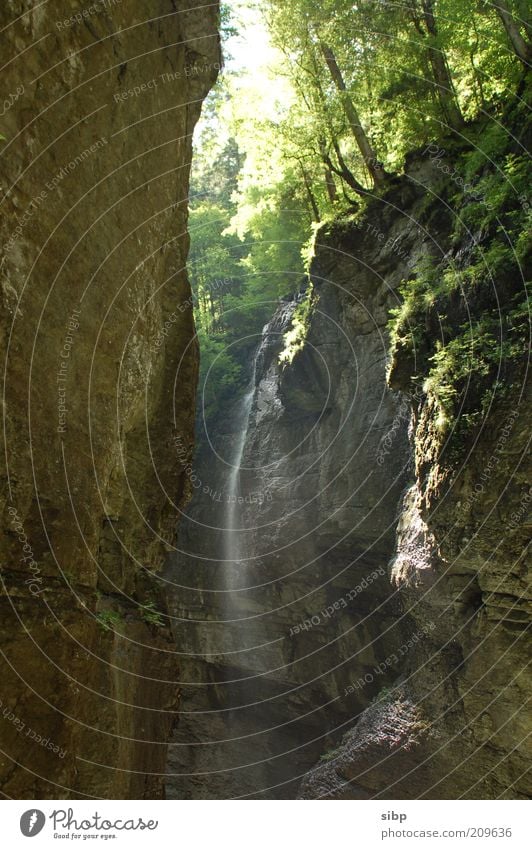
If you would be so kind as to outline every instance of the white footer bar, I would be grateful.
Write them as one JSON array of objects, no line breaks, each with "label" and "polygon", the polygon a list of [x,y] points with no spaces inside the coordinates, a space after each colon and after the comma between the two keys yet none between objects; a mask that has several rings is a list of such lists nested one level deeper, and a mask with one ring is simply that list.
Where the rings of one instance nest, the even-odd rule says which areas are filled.
[{"label": "white footer bar", "polygon": [[3,801],[0,808],[2,820],[2,844],[7,847],[39,847],[80,845],[153,848],[220,849],[303,849],[307,847],[329,847],[333,849],[370,849],[374,847],[404,847],[410,849],[454,847],[509,847],[523,849],[532,845],[530,801],[362,801],[327,802],[321,801],[239,801],[43,801],[22,801]]}]

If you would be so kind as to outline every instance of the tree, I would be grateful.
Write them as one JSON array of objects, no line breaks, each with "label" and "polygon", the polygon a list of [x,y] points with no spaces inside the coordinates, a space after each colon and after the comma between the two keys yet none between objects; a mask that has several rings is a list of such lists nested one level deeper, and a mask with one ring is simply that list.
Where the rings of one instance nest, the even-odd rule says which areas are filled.
[{"label": "tree", "polygon": [[[347,180],[350,187],[361,193],[367,191],[348,166],[341,150],[345,128],[349,131],[362,158],[363,170],[369,174],[372,186],[383,183],[384,175],[346,80],[336,50],[336,39],[322,7],[307,0],[298,0],[289,7],[278,0],[267,0],[268,24],[276,45],[283,53],[293,85],[306,105],[315,127],[315,134],[319,144],[313,143],[322,161],[322,173],[325,178],[326,200],[328,205],[336,203],[337,192],[333,174]],[[340,160],[336,155],[340,149]]]},{"label": "tree", "polygon": [[510,10],[508,4],[505,0],[497,0],[492,5],[499,16],[515,53],[524,65],[526,70],[529,69],[532,57],[532,49],[529,41],[522,37],[516,16]]},{"label": "tree", "polygon": [[417,31],[425,41],[427,53],[432,70],[439,100],[446,120],[451,128],[459,130],[464,123],[454,88],[446,55],[440,43],[438,27],[434,9],[433,0],[411,0],[410,5],[412,18]]},{"label": "tree", "polygon": [[375,185],[381,185],[384,180],[384,173],[366,133],[363,128],[359,115],[349,94],[341,71],[339,67],[333,50],[329,44],[320,39],[320,48],[334,83],[340,93],[342,102],[351,130],[362,155],[365,164]]}]

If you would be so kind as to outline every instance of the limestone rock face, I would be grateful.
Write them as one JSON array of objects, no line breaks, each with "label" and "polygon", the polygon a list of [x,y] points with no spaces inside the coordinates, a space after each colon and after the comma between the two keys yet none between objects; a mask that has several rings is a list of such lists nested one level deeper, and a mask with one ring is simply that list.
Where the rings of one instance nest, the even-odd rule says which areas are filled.
[{"label": "limestone rock face", "polygon": [[5,0],[0,11],[4,67],[1,86],[11,100],[0,121],[1,221],[1,341],[3,370],[2,573],[2,694],[0,783],[6,797],[154,797],[162,795],[166,745],[177,707],[179,670],[168,636],[167,620],[152,614],[163,605],[157,574],[190,487],[173,448],[175,437],[192,442],[198,358],[189,286],[184,268],[187,254],[187,201],[192,131],[220,65],[216,3],[207,7],[198,0],[158,0],[148,5],[117,1],[90,5],[74,14],[69,0],[36,6],[29,0]]}]

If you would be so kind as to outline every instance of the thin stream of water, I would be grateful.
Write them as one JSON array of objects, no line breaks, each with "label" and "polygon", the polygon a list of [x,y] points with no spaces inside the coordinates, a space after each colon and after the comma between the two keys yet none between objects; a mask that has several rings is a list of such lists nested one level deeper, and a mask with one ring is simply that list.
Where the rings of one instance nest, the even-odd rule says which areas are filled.
[{"label": "thin stream of water", "polygon": [[[227,487],[227,497],[224,527],[224,558],[225,586],[229,591],[242,583],[241,564],[246,555],[242,525],[241,511],[238,510],[241,493],[241,466],[246,445],[249,428],[250,416],[255,390],[257,351],[254,358],[253,371],[250,386],[248,391],[242,399],[237,412],[237,418],[240,422],[239,433]],[[226,608],[231,606],[228,601]]]}]

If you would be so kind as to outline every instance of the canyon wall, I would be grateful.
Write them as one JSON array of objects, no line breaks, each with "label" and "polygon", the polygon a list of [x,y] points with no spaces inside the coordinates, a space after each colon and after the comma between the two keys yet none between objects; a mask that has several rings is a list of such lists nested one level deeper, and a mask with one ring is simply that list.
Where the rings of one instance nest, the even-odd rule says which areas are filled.
[{"label": "canyon wall", "polygon": [[4,109],[0,124],[1,222],[1,339],[3,370],[2,581],[0,727],[0,783],[8,798],[161,797],[168,740],[178,701],[179,666],[170,637],[158,572],[174,538],[176,520],[191,488],[174,449],[175,439],[192,444],[198,356],[185,263],[188,249],[187,202],[192,133],[203,101],[219,70],[218,8],[195,0],[156,0],[148,5],[116,1],[89,4],[74,12],[68,0],[36,5],[28,0],[5,0],[1,9]]},{"label": "canyon wall", "polygon": [[[444,175],[461,174],[465,146],[451,153],[434,144],[411,158],[404,178],[400,217],[414,222],[418,232],[414,253],[434,270],[429,295],[410,315],[408,333],[398,334],[389,364],[387,383],[407,400],[412,409],[410,448],[413,459],[409,483],[402,500],[395,552],[389,572],[411,633],[425,632],[423,639],[411,643],[400,664],[400,675],[373,702],[335,750],[304,779],[301,798],[382,799],[523,799],[532,796],[530,772],[530,632],[531,611],[529,550],[531,534],[530,397],[527,283],[530,267],[530,243],[514,236],[529,214],[529,206],[503,171],[506,163],[530,143],[529,124],[512,123],[509,146],[482,170],[483,179],[497,185],[498,201],[482,196],[472,230],[469,215],[481,192],[456,191],[457,182]],[[329,237],[339,250],[359,250],[359,244],[333,228]],[[382,204],[396,203],[397,191],[370,205],[365,219],[382,215]],[[444,360],[442,352],[452,350],[466,338],[459,358]],[[435,382],[433,368],[443,362],[445,367]],[[451,267],[456,284],[443,284]],[[455,417],[445,417],[449,396]]]}]

